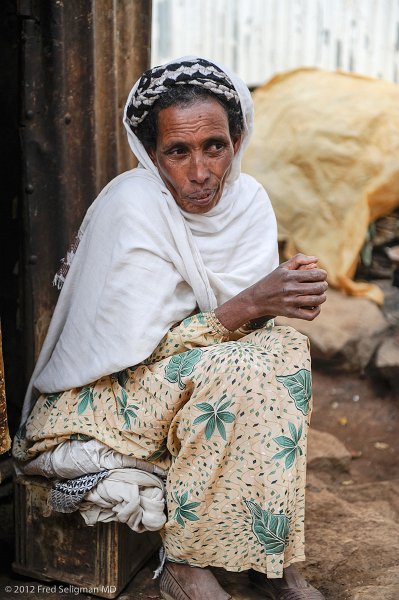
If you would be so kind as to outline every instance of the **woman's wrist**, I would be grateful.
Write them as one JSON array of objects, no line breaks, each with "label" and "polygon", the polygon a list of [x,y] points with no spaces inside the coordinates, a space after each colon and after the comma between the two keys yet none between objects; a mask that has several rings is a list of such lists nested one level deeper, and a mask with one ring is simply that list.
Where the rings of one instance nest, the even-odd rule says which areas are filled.
[{"label": "woman's wrist", "polygon": [[251,305],[244,296],[243,294],[238,294],[238,295],[229,300],[215,309],[214,313],[219,322],[227,329],[232,332],[235,331],[248,322],[259,317],[251,307]]}]

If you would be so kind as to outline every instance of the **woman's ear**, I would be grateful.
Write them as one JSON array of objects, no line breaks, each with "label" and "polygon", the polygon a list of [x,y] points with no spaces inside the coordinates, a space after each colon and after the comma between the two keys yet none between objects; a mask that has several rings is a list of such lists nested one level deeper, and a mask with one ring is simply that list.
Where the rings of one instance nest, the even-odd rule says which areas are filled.
[{"label": "woman's ear", "polygon": [[156,156],[156,152],[155,148],[149,147],[147,148],[147,152],[151,159],[154,164],[157,165]]},{"label": "woman's ear", "polygon": [[242,137],[241,135],[237,135],[237,137],[233,141],[233,145],[234,155],[236,155],[239,150],[241,145]]}]

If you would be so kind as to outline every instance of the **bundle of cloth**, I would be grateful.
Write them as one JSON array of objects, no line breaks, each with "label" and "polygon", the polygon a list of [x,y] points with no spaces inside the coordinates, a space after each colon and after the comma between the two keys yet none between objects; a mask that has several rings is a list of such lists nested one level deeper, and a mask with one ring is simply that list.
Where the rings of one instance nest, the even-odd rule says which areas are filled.
[{"label": "bundle of cloth", "polygon": [[48,498],[49,507],[57,512],[70,513],[78,510],[87,525],[92,526],[99,522],[117,521],[126,524],[134,531],[140,533],[144,531],[156,531],[162,528],[166,521],[164,490],[165,471],[159,467],[148,462],[118,453],[95,439],[87,441],[75,440],[66,441],[38,456],[25,464],[23,470],[26,475],[42,476],[55,480]]}]

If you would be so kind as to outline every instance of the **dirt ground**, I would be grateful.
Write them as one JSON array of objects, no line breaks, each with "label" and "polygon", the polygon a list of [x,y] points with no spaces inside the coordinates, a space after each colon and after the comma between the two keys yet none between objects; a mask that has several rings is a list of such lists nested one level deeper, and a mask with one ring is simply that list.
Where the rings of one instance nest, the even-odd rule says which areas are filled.
[{"label": "dirt ground", "polygon": [[311,426],[318,430],[330,433],[342,441],[352,454],[351,477],[354,483],[362,483],[389,480],[399,478],[399,463],[397,459],[399,451],[399,399],[396,393],[381,381],[365,376],[350,373],[344,374],[313,371],[314,406]]},{"label": "dirt ground", "polygon": [[[321,431],[331,433],[344,443],[353,456],[350,472],[316,473],[328,494],[337,499],[350,492],[350,488],[368,489],[367,484],[381,484],[372,489],[372,494],[384,493],[385,482],[399,481],[399,465],[396,459],[399,452],[399,397],[383,383],[369,377],[351,373],[330,372],[314,370],[314,409],[311,426]],[[32,600],[37,599],[76,598],[80,600],[92,598],[77,591],[71,594],[39,591],[39,583],[12,573],[11,564],[13,552],[12,501],[12,483],[6,483],[0,486],[0,545],[2,557],[0,579],[0,600],[16,597]],[[318,533],[315,518],[310,518],[311,530],[308,539],[309,564],[304,564],[305,573],[325,593],[327,600],[343,600],[347,598],[380,598],[387,600],[399,598],[399,589],[398,596],[350,595],[351,584],[354,588],[364,581],[364,568],[373,571],[373,560],[370,555],[370,564],[363,565],[363,575],[359,575],[355,561],[349,554],[344,566],[331,572],[324,568],[322,562],[317,562],[314,557]],[[152,581],[152,573],[158,563],[155,555],[145,568],[135,577],[121,594],[118,600],[159,600],[157,581]],[[244,574],[229,574],[218,570],[217,575],[236,600],[260,600],[261,596],[250,587]],[[309,497],[319,488],[313,482],[315,474],[311,473]],[[334,531],[339,529],[339,523],[326,523],[334,537]],[[328,563],[328,549],[323,559]],[[11,586],[12,592],[6,592],[6,586]]]}]

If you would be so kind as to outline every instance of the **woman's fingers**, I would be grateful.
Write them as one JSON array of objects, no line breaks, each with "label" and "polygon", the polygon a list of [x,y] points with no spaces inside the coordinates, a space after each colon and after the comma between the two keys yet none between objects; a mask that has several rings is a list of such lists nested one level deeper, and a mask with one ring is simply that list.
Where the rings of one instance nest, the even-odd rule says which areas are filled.
[{"label": "woman's fingers", "polygon": [[[327,274],[325,270],[316,268],[310,269],[293,269],[287,268],[287,263],[281,265],[271,273],[248,289],[244,296],[246,296],[250,312],[256,316],[266,314],[302,318],[313,320],[320,312],[320,305],[324,303],[326,299],[325,293],[328,287],[326,280]],[[314,264],[315,257],[297,256],[291,262],[291,266],[305,260],[310,265]]]},{"label": "woman's fingers", "polygon": [[328,288],[328,285],[326,281],[304,282],[300,282],[294,281],[290,282],[286,285],[284,290],[286,294],[291,295],[295,297],[302,296],[307,296],[324,294]]},{"label": "woman's fingers", "polygon": [[307,308],[320,305],[324,303],[325,302],[327,298],[325,294],[323,293],[324,294],[317,295],[303,296],[299,296],[296,300],[297,305],[301,308]]},{"label": "woman's fingers", "polygon": [[308,269],[292,271],[290,269],[287,274],[288,278],[298,282],[310,282],[325,281],[327,277],[327,272],[323,269],[316,268],[318,269],[314,269],[308,270]]},{"label": "woman's fingers", "polygon": [[319,315],[321,306],[326,300],[325,292],[328,286],[326,281],[327,273],[324,269],[317,268],[317,257],[299,254],[278,267],[266,276],[225,303],[217,309],[217,316],[226,327],[232,331],[249,320],[257,319],[263,315],[278,316],[283,316],[311,321]]},{"label": "woman's fingers", "polygon": [[317,265],[318,258],[314,256],[309,256],[299,253],[280,265],[286,268],[292,270],[302,269],[307,267],[307,265],[313,264]]},{"label": "woman's fingers", "polygon": [[297,312],[303,310],[310,311],[317,307],[321,306],[327,299],[326,293],[316,293],[314,292],[308,295],[299,295],[286,297],[284,305],[285,305],[286,316],[297,317]]},{"label": "woman's fingers", "polygon": [[317,306],[311,309],[303,308],[299,308],[294,316],[297,318],[304,320],[311,321],[317,317],[320,314],[321,310],[320,306]]},{"label": "woman's fingers", "polygon": [[302,264],[299,268],[298,266],[298,270],[304,270],[317,269],[318,267],[317,263],[315,262],[307,264],[303,265]]}]

